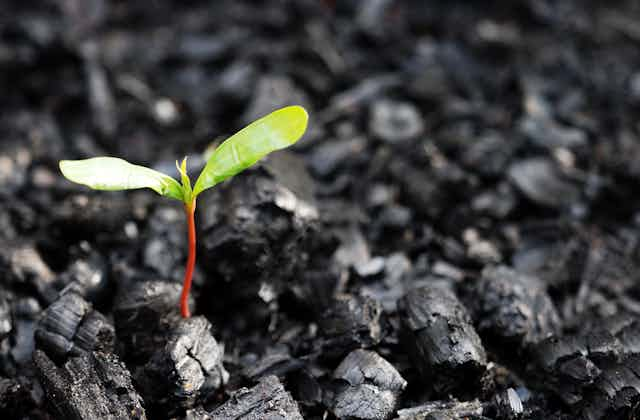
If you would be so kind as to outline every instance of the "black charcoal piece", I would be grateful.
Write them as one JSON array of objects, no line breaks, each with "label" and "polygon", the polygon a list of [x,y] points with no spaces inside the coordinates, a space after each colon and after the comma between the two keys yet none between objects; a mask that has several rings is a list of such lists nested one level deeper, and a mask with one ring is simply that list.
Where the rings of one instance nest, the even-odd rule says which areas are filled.
[{"label": "black charcoal piece", "polygon": [[12,320],[10,306],[4,296],[4,290],[0,289],[0,342],[11,332],[12,328]]},{"label": "black charcoal piece", "polygon": [[344,294],[340,294],[335,297],[329,307],[323,314],[319,323],[321,333],[325,339],[323,346],[326,352],[337,353],[345,353],[356,348],[365,348],[378,344],[382,338],[382,327],[381,322],[382,306],[377,300],[363,296]]},{"label": "black charcoal piece", "polygon": [[54,408],[62,418],[72,420],[117,419],[146,419],[144,402],[132,385],[130,373],[116,355],[97,352],[71,358],[61,367],[56,366],[47,356],[44,352],[36,351],[34,361],[41,381],[44,387],[49,404]]},{"label": "black charcoal piece", "polygon": [[47,300],[52,299],[55,294],[53,287],[55,276],[52,271],[42,258],[39,251],[34,245],[27,242],[19,241],[21,242],[0,242],[0,279],[3,279],[3,284],[23,288],[30,288],[36,291],[43,299]]},{"label": "black charcoal piece", "polygon": [[333,377],[337,389],[333,398],[332,411],[338,418],[380,420],[388,419],[395,410],[399,397],[407,383],[393,366],[375,352],[361,349],[352,352],[343,360],[333,373]]},{"label": "black charcoal piece", "polygon": [[369,129],[372,135],[388,143],[400,143],[414,139],[421,135],[424,129],[424,125],[422,117],[416,107],[410,103],[401,102],[385,99],[373,102],[370,113]]},{"label": "black charcoal piece", "polygon": [[551,149],[558,148],[570,148],[584,146],[587,141],[587,135],[583,130],[576,128],[561,125],[551,119],[538,116],[527,116],[518,122],[518,129],[534,143],[540,146]]},{"label": "black charcoal piece", "polygon": [[336,171],[336,170],[353,162],[356,156],[360,154],[366,149],[367,145],[366,139],[360,136],[356,136],[352,138],[340,138],[323,142],[315,147],[309,158],[309,165],[313,173],[321,177],[327,177]]},{"label": "black charcoal piece", "polygon": [[497,340],[496,345],[514,344],[521,347],[536,343],[559,331],[561,326],[560,320],[554,305],[546,291],[544,284],[538,278],[528,275],[519,273],[506,266],[484,268],[480,280],[476,283],[471,304],[474,310],[479,332]]},{"label": "black charcoal piece", "polygon": [[122,284],[114,304],[114,320],[117,327],[117,336],[124,346],[124,353],[128,359],[144,361],[166,342],[166,336],[171,326],[177,323],[180,318],[179,309],[179,303],[181,292],[181,284],[161,281],[133,281]]},{"label": "black charcoal piece", "polygon": [[172,413],[177,407],[192,408],[197,399],[217,389],[226,383],[229,376],[222,363],[225,347],[216,341],[211,332],[211,324],[203,317],[193,317],[188,319],[182,319],[168,334],[168,341],[162,348],[158,349],[141,371],[136,376],[142,392],[149,404],[163,406]]},{"label": "black charcoal piece", "polygon": [[258,79],[254,90],[254,94],[242,118],[245,123],[249,123],[279,108],[295,104],[303,106],[308,110],[312,110],[309,106],[310,102],[305,92],[296,86],[293,80],[285,76],[265,75]]},{"label": "black charcoal piece", "polygon": [[437,217],[445,210],[447,199],[447,189],[443,188],[435,177],[427,171],[421,170],[415,167],[406,160],[398,159],[394,159],[389,166],[390,173],[393,178],[401,187],[401,195],[417,213],[431,217]]},{"label": "black charcoal piece", "polygon": [[160,206],[155,208],[153,212],[148,219],[146,234],[148,238],[145,243],[143,251],[143,260],[145,265],[154,270],[163,278],[181,281],[184,269],[184,261],[186,261],[187,242],[186,227],[184,212],[181,208],[173,206]]},{"label": "black charcoal piece", "polygon": [[243,388],[235,392],[228,401],[221,406],[209,413],[211,419],[220,420],[303,420],[297,404],[275,376],[267,376],[260,381],[257,385],[249,389]]},{"label": "black charcoal piece", "polygon": [[78,194],[69,196],[52,210],[53,226],[61,231],[61,233],[69,238],[95,240],[97,235],[113,234],[120,231],[124,236],[124,228],[125,222],[133,217],[131,201],[126,195],[114,192],[109,194]]},{"label": "black charcoal piece", "polygon": [[516,162],[509,167],[508,172],[509,180],[530,200],[542,206],[553,208],[565,208],[574,203],[580,198],[580,193],[577,187],[563,176],[560,172],[559,168],[550,159],[542,158],[533,158]]},{"label": "black charcoal piece", "polygon": [[114,328],[102,314],[92,309],[91,304],[86,301],[78,294],[74,292],[69,292],[62,295],[46,309],[36,328],[35,335],[37,345],[51,357],[58,360],[70,356],[75,356],[95,350],[110,352],[114,350],[115,336]]},{"label": "black charcoal piece", "polygon": [[36,378],[23,376],[19,376],[12,378],[4,378],[0,377],[0,418],[7,419],[18,419],[37,418],[38,411],[42,414],[42,408],[37,406],[42,405],[43,400],[42,392],[40,388],[40,396],[36,390],[39,385],[34,384]]},{"label": "black charcoal piece", "polygon": [[65,285],[63,293],[72,291],[82,296],[89,301],[93,302],[105,294],[109,285],[108,270],[107,264],[104,258],[96,252],[92,252],[84,258],[78,259],[72,262],[64,272],[58,276],[57,282]]},{"label": "black charcoal piece", "polygon": [[521,418],[524,413],[524,408],[522,400],[516,391],[511,387],[506,390],[495,394],[491,402],[491,406],[488,411],[493,411],[493,414],[498,418],[508,420]]},{"label": "black charcoal piece", "polygon": [[471,322],[468,312],[449,287],[437,283],[409,291],[399,303],[399,308],[404,328],[406,342],[414,363],[421,371],[424,381],[429,384],[439,393],[448,392],[457,388],[470,387],[485,370],[487,359],[483,345]]},{"label": "black charcoal piece", "polygon": [[12,344],[10,352],[12,361],[16,364],[6,370],[21,369],[31,362],[32,357],[35,346],[34,337],[34,332],[36,328],[36,323],[41,314],[42,310],[41,306],[35,298],[20,298],[12,302],[13,329],[10,335]]},{"label": "black charcoal piece", "polygon": [[302,268],[307,257],[307,246],[318,220],[318,212],[314,200],[314,184],[305,168],[302,160],[293,155],[281,152],[273,156],[258,169],[249,171],[203,196],[198,205],[199,233],[199,260],[210,274],[231,283],[223,287],[236,294],[237,299],[249,301],[258,297],[268,303],[276,298]]},{"label": "black charcoal piece", "polygon": [[482,416],[485,410],[482,403],[477,400],[469,401],[454,401],[434,401],[415,407],[398,410],[398,415],[394,420],[445,420],[474,419],[484,418]]}]

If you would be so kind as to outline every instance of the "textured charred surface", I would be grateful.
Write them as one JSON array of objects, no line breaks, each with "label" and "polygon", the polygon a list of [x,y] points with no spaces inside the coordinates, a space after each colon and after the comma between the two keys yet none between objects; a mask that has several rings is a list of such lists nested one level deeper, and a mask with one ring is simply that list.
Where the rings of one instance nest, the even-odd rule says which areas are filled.
[{"label": "textured charred surface", "polygon": [[536,343],[553,334],[557,334],[560,330],[561,322],[554,305],[549,297],[543,284],[540,280],[534,277],[518,273],[506,266],[500,266],[493,268],[487,268],[482,272],[482,276],[474,287],[472,306],[475,310],[474,316],[478,321],[478,329],[481,334],[496,338],[497,343],[510,342],[518,346],[524,347]]},{"label": "textured charred surface", "polygon": [[382,339],[383,331],[382,306],[378,301],[365,297],[344,294],[336,296],[329,308],[322,315],[319,326],[326,340],[323,344],[324,351],[328,353],[345,353],[355,348],[364,347],[370,347],[379,343]]},{"label": "textured charred surface", "polygon": [[363,350],[353,350],[340,364],[333,373],[335,392],[333,397],[332,408],[333,413],[339,418],[382,420],[389,418],[395,410],[399,397],[407,383],[392,365],[373,351]]},{"label": "textured charred surface", "polygon": [[133,387],[129,372],[121,361],[115,355],[97,352],[69,359],[62,367],[57,367],[42,351],[37,351],[33,357],[41,380],[47,395],[48,402],[62,418],[82,420],[101,418],[126,419],[147,419],[145,412],[142,399]]},{"label": "textured charred surface", "polygon": [[164,407],[165,412],[174,412],[178,407],[190,409],[199,397],[205,396],[227,383],[229,375],[222,364],[224,353],[224,347],[216,341],[211,332],[211,325],[204,317],[194,317],[179,322],[168,335],[167,343],[153,354],[149,361],[136,376],[146,400],[151,401],[158,407]]},{"label": "textured charred surface", "polygon": [[209,413],[209,418],[223,420],[237,420],[241,419],[252,420],[259,420],[263,419],[276,420],[303,420],[297,404],[283,386],[276,376],[267,376],[251,389],[243,388],[235,392],[226,403]]},{"label": "textured charred surface", "polygon": [[67,356],[78,356],[96,350],[107,352],[113,352],[115,341],[115,331],[113,326],[100,312],[93,310],[92,306],[79,295],[74,292],[68,292],[62,295],[45,310],[39,322],[35,332],[35,336],[38,347],[43,350],[52,358],[59,360],[63,359]]},{"label": "textured charred surface", "polygon": [[159,281],[142,281],[124,285],[123,290],[116,298],[114,310],[114,316],[117,336],[123,346],[123,354],[128,358],[140,360],[145,360],[153,354],[166,341],[166,336],[172,325],[177,324],[179,317],[179,308],[178,304],[182,286],[178,284]]},{"label": "textured charred surface", "polygon": [[429,285],[410,291],[400,302],[400,311],[406,335],[406,344],[410,349],[414,362],[420,369],[426,383],[439,392],[447,392],[454,389],[468,386],[479,379],[487,363],[487,357],[483,345],[472,324],[469,314],[451,289],[444,285]]}]

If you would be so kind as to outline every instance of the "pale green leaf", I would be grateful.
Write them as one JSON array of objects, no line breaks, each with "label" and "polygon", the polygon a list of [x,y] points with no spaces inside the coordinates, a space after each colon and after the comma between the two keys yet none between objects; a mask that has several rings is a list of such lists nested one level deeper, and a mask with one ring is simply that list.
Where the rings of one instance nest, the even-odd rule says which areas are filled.
[{"label": "pale green leaf", "polygon": [[176,180],[169,176],[149,168],[132,164],[123,159],[111,157],[97,157],[83,160],[64,160],[59,163],[62,174],[69,180],[97,190],[105,190],[112,191],[145,188],[149,188],[161,195],[170,197],[182,201],[183,197],[182,188]]},{"label": "pale green leaf", "polygon": [[289,106],[275,111],[255,121],[224,141],[219,147],[214,150],[202,172],[196,182],[193,191],[194,196],[247,168],[271,152],[288,147],[300,139],[306,130],[308,119],[308,115],[305,109],[299,106]]}]

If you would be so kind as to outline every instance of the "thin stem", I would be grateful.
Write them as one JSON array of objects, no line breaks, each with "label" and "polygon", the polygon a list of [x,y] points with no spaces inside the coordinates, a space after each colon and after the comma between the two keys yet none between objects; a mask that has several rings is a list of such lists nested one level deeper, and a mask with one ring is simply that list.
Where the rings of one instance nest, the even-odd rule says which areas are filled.
[{"label": "thin stem", "polygon": [[195,265],[196,253],[196,240],[195,217],[195,211],[196,203],[194,198],[189,204],[185,203],[185,211],[188,223],[188,257],[183,284],[183,286],[180,303],[181,307],[181,316],[188,319],[190,316],[188,301],[189,294],[191,286],[193,273]]}]

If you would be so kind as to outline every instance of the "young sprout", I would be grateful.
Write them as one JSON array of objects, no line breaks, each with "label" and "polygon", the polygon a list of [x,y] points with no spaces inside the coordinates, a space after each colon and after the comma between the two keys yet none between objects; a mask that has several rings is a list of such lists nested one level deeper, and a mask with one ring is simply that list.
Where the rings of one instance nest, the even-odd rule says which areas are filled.
[{"label": "young sprout", "polygon": [[308,115],[304,108],[297,106],[289,106],[275,111],[253,122],[227,139],[214,150],[192,188],[190,179],[187,173],[187,157],[180,164],[176,163],[180,177],[180,182],[165,174],[142,166],[132,164],[122,159],[113,157],[99,157],[81,160],[64,160],[59,163],[62,174],[69,180],[97,190],[106,190],[110,191],[149,188],[160,194],[183,202],[188,224],[188,257],[180,303],[182,317],[190,317],[188,299],[196,257],[196,240],[195,217],[196,199],[199,194],[251,166],[271,152],[288,147],[301,138],[307,127]]}]

